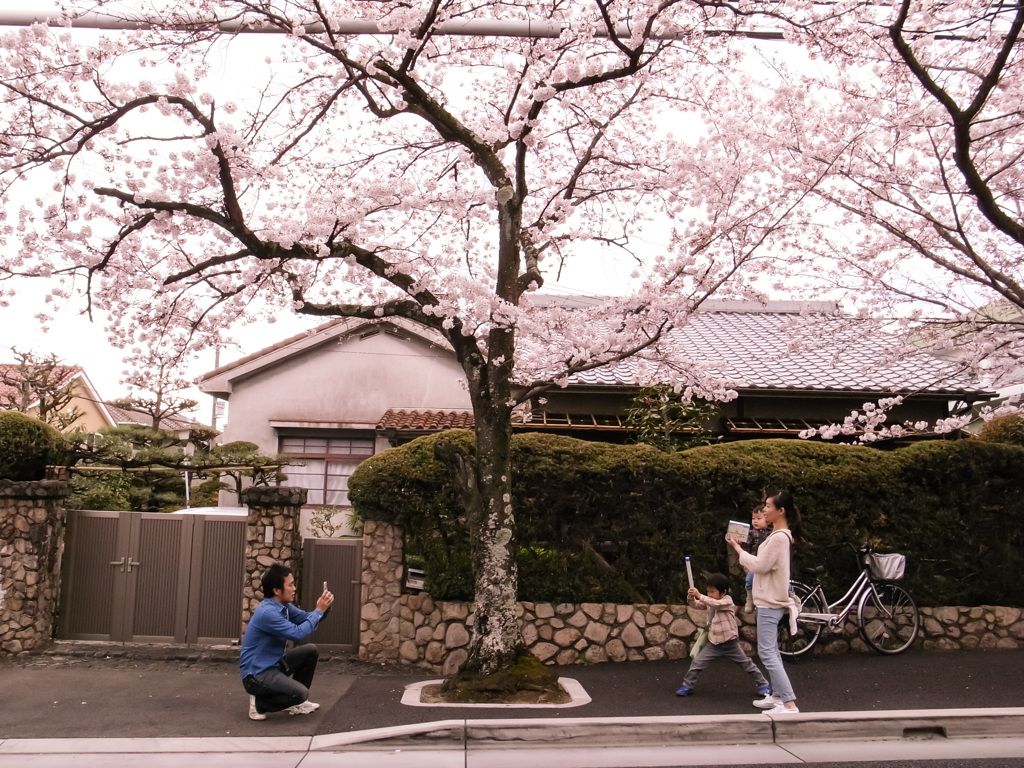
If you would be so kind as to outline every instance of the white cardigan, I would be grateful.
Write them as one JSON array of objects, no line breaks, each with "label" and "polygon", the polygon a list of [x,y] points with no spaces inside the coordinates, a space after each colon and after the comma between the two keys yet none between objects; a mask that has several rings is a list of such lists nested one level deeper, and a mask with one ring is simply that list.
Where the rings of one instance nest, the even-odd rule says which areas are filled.
[{"label": "white cardigan", "polygon": [[787,528],[773,533],[759,545],[757,555],[753,555],[745,551],[739,551],[739,563],[755,575],[753,580],[752,597],[755,607],[783,609],[788,611],[791,634],[797,632],[796,620],[801,608],[799,600],[789,592],[792,534]]}]

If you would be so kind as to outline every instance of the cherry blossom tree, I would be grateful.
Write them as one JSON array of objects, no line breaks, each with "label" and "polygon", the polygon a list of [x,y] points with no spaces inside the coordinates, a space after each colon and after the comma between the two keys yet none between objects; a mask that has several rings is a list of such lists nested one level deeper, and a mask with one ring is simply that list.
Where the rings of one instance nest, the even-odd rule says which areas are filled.
[{"label": "cherry blossom tree", "polygon": [[[237,321],[265,321],[283,310],[318,317],[408,318],[444,334],[463,369],[475,419],[475,453],[441,452],[461,480],[474,547],[475,597],[471,651],[463,670],[487,674],[509,666],[523,647],[517,620],[509,451],[512,409],[576,373],[634,355],[648,358],[649,379],[657,380],[661,341],[709,296],[756,297],[756,280],[773,268],[768,245],[783,246],[798,236],[786,224],[825,172],[812,167],[798,177],[778,178],[776,158],[759,148],[756,133],[733,119],[751,87],[734,69],[743,52],[729,33],[744,19],[728,8],[684,0],[475,2],[324,2],[320,0],[182,0],[154,5],[150,29],[82,39],[65,29],[40,25],[6,35],[1,63],[3,190],[8,200],[29,200],[7,224],[0,278],[40,277],[55,280],[54,298],[80,292],[111,317],[112,340],[157,343],[165,333],[184,331],[193,350],[214,343]],[[532,294],[581,262],[592,265],[608,251],[636,265],[627,296],[572,311],[535,300]],[[541,36],[470,36],[446,33],[477,20],[541,31]],[[711,400],[729,397],[728,387],[688,365],[687,393]],[[253,42],[222,33],[227,23],[286,33],[261,38],[267,61],[252,56]],[[379,35],[350,35],[352,18],[377,25]],[[115,12],[117,4],[93,0],[88,9]]]},{"label": "cherry blossom tree", "polygon": [[[793,85],[777,95],[763,125],[767,134],[788,146],[790,161],[798,168],[829,168],[816,183],[815,196],[822,204],[814,233],[798,258],[810,266],[828,291],[838,288],[867,314],[899,319],[904,338],[984,374],[994,387],[1021,381],[1024,343],[1024,83],[1023,6],[1019,3],[945,2],[899,0],[886,4],[855,2],[810,6],[789,37],[813,54],[813,65],[786,81]],[[962,426],[962,418],[939,428]]]},{"label": "cherry blossom tree", "polygon": [[[799,56],[777,57],[774,49],[763,53],[759,70],[775,72],[775,89],[719,105],[732,111],[722,122],[745,125],[748,152],[757,147],[773,156],[779,180],[814,185],[797,219],[787,225],[800,239],[776,250],[774,286],[792,296],[839,298],[858,311],[857,325],[897,357],[919,348],[953,360],[995,387],[1021,382],[1024,342],[1024,134],[1024,47],[1021,43],[1024,9],[1020,3],[919,0],[896,0],[886,3],[845,0],[836,3],[721,4],[736,13],[774,19]],[[845,422],[809,432],[827,437],[860,434],[868,441],[924,430],[952,431],[972,420],[970,412],[932,424],[892,424],[888,417],[903,399],[892,395],[852,413]],[[826,318],[816,335],[803,320],[803,344],[836,339],[836,318]],[[1011,403],[982,413],[987,418],[1020,409]]]}]

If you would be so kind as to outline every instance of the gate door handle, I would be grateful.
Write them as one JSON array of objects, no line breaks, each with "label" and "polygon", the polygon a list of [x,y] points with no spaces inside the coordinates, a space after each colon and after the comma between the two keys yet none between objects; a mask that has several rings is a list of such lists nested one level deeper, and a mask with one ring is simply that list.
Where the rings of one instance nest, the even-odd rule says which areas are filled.
[{"label": "gate door handle", "polygon": [[115,566],[120,566],[119,571],[124,573],[125,560],[127,559],[123,556],[120,560],[116,561],[111,561],[108,565]]},{"label": "gate door handle", "polygon": [[132,566],[140,566],[142,562],[133,560],[132,560],[130,556],[127,560],[127,572],[130,573],[132,572]]}]

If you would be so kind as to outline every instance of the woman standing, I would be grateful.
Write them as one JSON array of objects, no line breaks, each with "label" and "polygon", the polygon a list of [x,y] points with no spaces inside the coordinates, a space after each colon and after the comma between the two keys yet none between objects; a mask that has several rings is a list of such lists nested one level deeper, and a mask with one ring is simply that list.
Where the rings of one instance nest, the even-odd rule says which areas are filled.
[{"label": "woman standing", "polygon": [[802,525],[800,515],[789,491],[781,490],[766,498],[764,506],[765,521],[773,528],[773,532],[759,547],[756,555],[743,551],[738,541],[727,539],[727,543],[737,552],[740,564],[754,574],[753,589],[753,600],[757,613],[758,654],[769,676],[772,686],[772,694],[752,703],[772,714],[797,714],[796,697],[784,667],[778,645],[778,625],[781,620],[789,621],[788,611],[799,609],[789,590],[791,554],[794,541],[801,540]]}]

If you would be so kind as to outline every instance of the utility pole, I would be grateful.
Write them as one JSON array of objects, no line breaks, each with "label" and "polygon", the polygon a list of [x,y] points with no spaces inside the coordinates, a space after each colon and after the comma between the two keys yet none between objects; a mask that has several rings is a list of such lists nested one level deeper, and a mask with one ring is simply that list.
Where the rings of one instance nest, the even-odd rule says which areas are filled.
[{"label": "utility pole", "polygon": [[[211,428],[217,430],[218,408],[220,401],[216,396],[212,396]],[[215,346],[215,356],[214,371],[220,367],[220,353],[221,347],[219,344]]]},{"label": "utility pole", "polygon": [[[74,29],[133,30],[161,27],[185,31],[215,28],[222,33],[290,34],[299,29],[310,35],[327,31],[319,20],[309,18],[308,23],[298,22],[291,28],[267,25],[261,20],[244,16],[223,20],[212,17],[179,22],[169,25],[159,17],[140,14],[115,15],[110,13],[88,12],[65,18],[58,9],[37,10],[0,10],[0,26],[30,26],[35,23],[51,23],[55,25],[68,25]],[[432,35],[493,37],[557,38],[571,25],[551,20],[525,20],[470,19],[444,22],[433,28]],[[349,19],[336,21],[331,31],[338,35],[396,35],[399,29],[381,28],[377,21],[370,19]],[[736,30],[707,28],[703,33],[708,36],[736,36],[764,40],[784,41],[783,32],[776,30]],[[689,37],[692,32],[668,28],[649,33],[648,39],[663,40],[676,40]],[[615,35],[626,39],[632,35],[628,25],[620,24],[615,29]],[[599,27],[594,30],[595,37],[609,37],[608,30]]]}]

